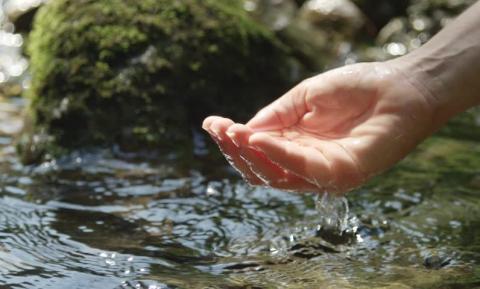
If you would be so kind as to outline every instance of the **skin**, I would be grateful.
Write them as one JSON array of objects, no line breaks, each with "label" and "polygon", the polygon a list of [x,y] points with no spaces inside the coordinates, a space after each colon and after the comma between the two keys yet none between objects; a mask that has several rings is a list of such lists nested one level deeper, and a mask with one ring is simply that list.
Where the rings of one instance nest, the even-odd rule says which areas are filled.
[{"label": "skin", "polygon": [[439,128],[451,117],[479,103],[480,82],[478,78],[480,72],[480,1],[473,6],[421,48],[403,57],[384,62],[363,63],[342,67],[305,80],[256,114],[247,124],[241,124],[220,116],[211,116],[205,119],[203,127],[217,143],[227,159],[251,185],[263,185],[296,192],[326,191],[332,193],[343,194],[361,185],[375,175],[389,168],[408,154],[418,144]]}]

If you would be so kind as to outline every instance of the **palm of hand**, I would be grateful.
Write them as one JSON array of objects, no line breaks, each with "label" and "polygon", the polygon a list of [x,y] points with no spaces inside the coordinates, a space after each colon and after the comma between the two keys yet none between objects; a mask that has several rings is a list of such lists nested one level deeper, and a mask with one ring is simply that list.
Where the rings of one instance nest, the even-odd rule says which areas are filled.
[{"label": "palm of hand", "polygon": [[427,123],[430,117],[428,106],[418,90],[402,80],[403,77],[384,64],[375,63],[349,66],[331,71],[305,81],[262,110],[245,125],[235,124],[228,119],[217,117],[210,117],[205,120],[204,126],[212,135],[233,166],[237,168],[250,183],[258,185],[263,184],[278,188],[296,191],[314,191],[322,190],[343,193],[361,184],[373,175],[391,166],[416,145],[428,132],[428,126],[419,126],[418,123]]}]

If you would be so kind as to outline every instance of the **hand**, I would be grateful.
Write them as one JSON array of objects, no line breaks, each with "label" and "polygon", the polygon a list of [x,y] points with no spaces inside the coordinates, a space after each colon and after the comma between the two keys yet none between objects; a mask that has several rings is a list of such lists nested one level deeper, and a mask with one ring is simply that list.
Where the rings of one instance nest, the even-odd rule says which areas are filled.
[{"label": "hand", "polygon": [[293,191],[326,191],[339,194],[344,193],[362,184],[374,175],[384,171],[401,159],[432,132],[433,107],[421,91],[407,81],[406,77],[391,62],[382,63],[364,63],[344,67],[327,72],[306,80],[260,111],[245,125],[236,123],[226,118],[211,116],[204,120],[203,128],[209,132],[229,161],[251,185],[266,185],[281,189]]}]

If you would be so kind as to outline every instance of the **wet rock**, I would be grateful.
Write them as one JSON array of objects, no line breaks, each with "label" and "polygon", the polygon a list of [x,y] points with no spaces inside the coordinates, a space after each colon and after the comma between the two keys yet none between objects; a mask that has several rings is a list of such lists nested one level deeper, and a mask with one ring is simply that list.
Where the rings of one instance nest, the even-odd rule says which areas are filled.
[{"label": "wet rock", "polygon": [[345,231],[340,233],[330,230],[322,228],[318,230],[317,231],[316,237],[322,238],[324,240],[330,244],[334,245],[338,245],[353,244],[356,239],[356,230],[355,228],[355,232],[349,231]]},{"label": "wet rock", "polygon": [[429,256],[424,259],[423,265],[428,269],[435,269],[437,270],[442,268],[450,264],[451,262],[451,258],[444,256],[432,255],[434,256]]},{"label": "wet rock", "polygon": [[38,11],[27,49],[31,57],[32,85],[27,93],[30,100],[29,125],[20,139],[19,151],[25,162],[35,162],[52,155],[59,155],[71,149],[88,146],[120,144],[122,148],[130,150],[153,148],[177,149],[191,146],[191,126],[199,127],[202,118],[212,113],[228,115],[239,121],[245,121],[260,107],[268,103],[291,85],[291,62],[287,50],[275,36],[248,18],[237,0],[177,1],[125,0],[121,1],[51,0]]}]

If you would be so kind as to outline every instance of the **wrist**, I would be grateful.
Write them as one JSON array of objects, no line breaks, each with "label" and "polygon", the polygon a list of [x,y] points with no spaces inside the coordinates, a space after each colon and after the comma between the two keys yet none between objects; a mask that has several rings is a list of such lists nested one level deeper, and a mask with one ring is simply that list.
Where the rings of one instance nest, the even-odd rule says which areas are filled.
[{"label": "wrist", "polygon": [[448,63],[448,59],[436,56],[434,52],[430,51],[426,53],[421,48],[409,54],[389,61],[389,65],[395,67],[407,82],[418,90],[419,94],[426,101],[430,107],[432,112],[432,122],[430,130],[432,133],[437,130],[451,118],[456,115],[479,103],[477,95],[472,95],[469,89],[460,86],[455,80],[463,76],[452,70]]}]

